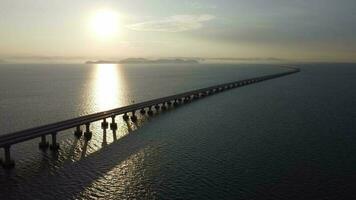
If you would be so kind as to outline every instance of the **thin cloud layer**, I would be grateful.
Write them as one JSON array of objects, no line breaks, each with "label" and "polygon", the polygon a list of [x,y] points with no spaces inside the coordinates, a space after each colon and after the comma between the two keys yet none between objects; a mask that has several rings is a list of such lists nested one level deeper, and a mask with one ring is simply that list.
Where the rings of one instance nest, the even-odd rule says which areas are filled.
[{"label": "thin cloud layer", "polygon": [[168,32],[180,32],[198,29],[202,27],[203,27],[203,23],[215,19],[215,16],[207,14],[203,14],[205,15],[176,15],[160,20],[143,22],[130,25],[127,27],[130,29],[138,31],[147,31]]}]

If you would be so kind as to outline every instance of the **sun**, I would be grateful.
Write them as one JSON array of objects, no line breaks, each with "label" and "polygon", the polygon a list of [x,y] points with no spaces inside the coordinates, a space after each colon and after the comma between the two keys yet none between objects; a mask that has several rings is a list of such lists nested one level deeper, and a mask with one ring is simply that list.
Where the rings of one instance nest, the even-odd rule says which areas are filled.
[{"label": "sun", "polygon": [[112,37],[118,34],[119,24],[119,15],[116,13],[112,11],[108,11],[104,10],[105,11],[100,11],[94,14],[94,15],[91,19],[90,24],[91,30],[95,35],[101,39],[107,39]]}]

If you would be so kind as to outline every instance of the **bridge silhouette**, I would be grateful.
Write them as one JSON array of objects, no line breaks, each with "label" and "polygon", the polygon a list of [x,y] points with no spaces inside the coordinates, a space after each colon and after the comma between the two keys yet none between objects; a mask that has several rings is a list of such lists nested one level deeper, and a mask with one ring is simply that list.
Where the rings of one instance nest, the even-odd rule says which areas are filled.
[{"label": "bridge silhouette", "polygon": [[[109,128],[113,131],[119,129],[115,120],[117,116],[122,115],[123,120],[137,122],[137,111],[142,115],[153,115],[153,110],[165,110],[169,107],[172,106],[176,107],[205,97],[214,94],[236,88],[288,75],[295,73],[300,72],[300,69],[293,67],[283,66],[289,70],[288,71],[279,73],[246,79],[222,84],[190,91],[178,94],[151,100],[122,107],[75,118],[45,125],[16,132],[3,135],[0,136],[0,148],[4,148],[4,160],[1,162],[3,167],[7,169],[13,168],[15,164],[11,157],[10,148],[13,145],[40,137],[39,148],[45,150],[49,148],[53,151],[58,151],[60,147],[57,141],[57,134],[69,129],[75,128],[74,134],[78,139],[84,135],[84,138],[89,141],[91,139],[92,135],[90,128],[91,123],[102,120],[101,127],[105,131]],[[46,138],[49,134],[51,143],[47,142]],[[111,119],[110,125],[106,120]],[[84,130],[81,129],[84,125]]]}]

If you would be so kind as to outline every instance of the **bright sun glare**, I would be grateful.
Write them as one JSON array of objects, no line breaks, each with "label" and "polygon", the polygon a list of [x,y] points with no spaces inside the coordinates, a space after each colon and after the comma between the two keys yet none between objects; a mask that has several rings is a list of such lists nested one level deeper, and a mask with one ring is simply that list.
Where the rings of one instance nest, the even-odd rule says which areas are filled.
[{"label": "bright sun glare", "polygon": [[119,25],[119,17],[117,13],[110,11],[101,11],[99,12],[98,12],[92,17],[91,22],[91,29],[96,35],[98,37],[102,39],[107,39],[116,35],[118,31]]}]

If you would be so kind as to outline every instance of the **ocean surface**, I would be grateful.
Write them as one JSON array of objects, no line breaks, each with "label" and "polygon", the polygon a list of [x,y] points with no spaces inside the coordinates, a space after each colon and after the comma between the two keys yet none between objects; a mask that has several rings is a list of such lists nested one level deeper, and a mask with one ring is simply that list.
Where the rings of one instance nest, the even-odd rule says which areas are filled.
[{"label": "ocean surface", "polygon": [[[136,124],[118,119],[119,129],[116,133],[102,131],[99,122],[92,126],[93,138],[88,142],[75,139],[72,129],[61,133],[58,138],[61,148],[58,153],[38,150],[38,139],[12,146],[11,152],[17,166],[11,170],[0,169],[0,199],[285,199],[356,199],[356,64],[299,64],[300,73],[254,84],[220,93],[182,106],[157,113],[153,117],[141,116]],[[0,64],[0,135],[37,126],[156,98],[236,80],[281,72],[286,70],[275,65],[239,64],[158,65],[93,65]],[[0,150],[0,159],[4,151]]]}]

